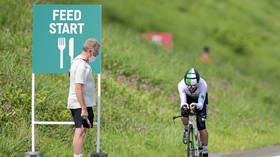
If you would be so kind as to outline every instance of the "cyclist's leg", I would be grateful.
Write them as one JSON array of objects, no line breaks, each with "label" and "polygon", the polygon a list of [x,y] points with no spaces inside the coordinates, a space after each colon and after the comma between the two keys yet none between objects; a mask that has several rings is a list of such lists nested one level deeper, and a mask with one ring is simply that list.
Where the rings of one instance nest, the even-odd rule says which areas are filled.
[{"label": "cyclist's leg", "polygon": [[183,117],[181,119],[184,126],[187,127],[188,123],[188,114],[185,110],[181,109],[181,114]]},{"label": "cyclist's leg", "polygon": [[208,133],[207,129],[202,129],[204,130],[200,130],[200,134],[202,145],[203,146],[205,150],[207,150],[208,142]]},{"label": "cyclist's leg", "polygon": [[184,126],[183,141],[184,144],[188,144],[189,139],[188,138],[188,130],[189,132],[188,125],[188,115],[187,111],[181,108],[181,112],[182,118],[181,119]]},{"label": "cyclist's leg", "polygon": [[206,98],[204,104],[203,110],[199,113],[201,115],[197,117],[197,121],[198,129],[200,132],[200,136],[203,148],[204,153],[207,154],[206,156],[208,156],[208,136],[208,132],[206,128],[206,122],[208,107],[208,94],[206,94]]},{"label": "cyclist's leg", "polygon": [[197,126],[200,133],[200,137],[203,149],[203,153],[204,155],[202,156],[208,156],[208,132],[206,128],[206,117],[202,115],[200,116],[202,117],[197,117]]},{"label": "cyclist's leg", "polygon": [[204,116],[201,112],[200,116],[197,117],[197,125],[198,129],[200,132],[200,134],[202,145],[207,146],[208,144],[208,133],[206,127],[206,119],[205,114]]}]

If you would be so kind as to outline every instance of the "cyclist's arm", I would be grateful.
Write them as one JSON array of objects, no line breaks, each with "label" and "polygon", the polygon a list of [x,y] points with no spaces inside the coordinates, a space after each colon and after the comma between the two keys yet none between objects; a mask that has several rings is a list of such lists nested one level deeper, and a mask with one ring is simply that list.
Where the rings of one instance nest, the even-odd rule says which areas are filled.
[{"label": "cyclist's arm", "polygon": [[198,102],[196,105],[196,107],[200,110],[204,109],[203,108],[204,102],[206,98],[207,89],[207,85],[205,81],[202,82],[202,87],[201,91],[199,95]]},{"label": "cyclist's arm", "polygon": [[182,107],[182,106],[187,104],[186,99],[186,94],[184,88],[185,84],[184,86],[184,83],[182,79],[178,84],[178,90],[180,98],[180,107]]}]

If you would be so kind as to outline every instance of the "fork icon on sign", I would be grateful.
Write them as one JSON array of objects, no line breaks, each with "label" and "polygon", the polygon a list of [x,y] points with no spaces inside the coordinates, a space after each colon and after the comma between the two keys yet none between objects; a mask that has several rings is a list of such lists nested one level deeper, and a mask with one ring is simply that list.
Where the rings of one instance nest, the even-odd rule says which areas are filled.
[{"label": "fork icon on sign", "polygon": [[66,42],[65,38],[58,38],[58,48],[60,51],[60,69],[63,69],[63,52],[66,46]]}]

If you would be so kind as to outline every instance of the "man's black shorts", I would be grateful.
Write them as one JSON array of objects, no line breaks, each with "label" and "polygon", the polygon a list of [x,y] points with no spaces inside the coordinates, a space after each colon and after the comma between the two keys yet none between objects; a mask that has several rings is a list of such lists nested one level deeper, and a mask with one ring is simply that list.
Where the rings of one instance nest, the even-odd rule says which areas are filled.
[{"label": "man's black shorts", "polygon": [[[83,125],[83,128],[89,128],[89,126],[86,121],[86,120],[81,117],[81,108],[77,108],[79,109],[70,109],[71,111],[72,116],[75,124],[75,128],[81,128]],[[88,118],[92,126],[93,126],[94,115],[92,107],[87,107],[88,114]]]}]

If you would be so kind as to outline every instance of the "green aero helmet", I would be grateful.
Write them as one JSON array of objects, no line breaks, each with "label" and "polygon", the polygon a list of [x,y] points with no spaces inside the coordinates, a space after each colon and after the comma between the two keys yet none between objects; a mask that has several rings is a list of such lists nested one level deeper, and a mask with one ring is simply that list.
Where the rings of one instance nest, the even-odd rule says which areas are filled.
[{"label": "green aero helmet", "polygon": [[200,80],[200,76],[197,70],[193,68],[191,68],[185,73],[184,80],[184,81],[187,86],[191,86],[196,87],[196,86],[199,82]]}]

